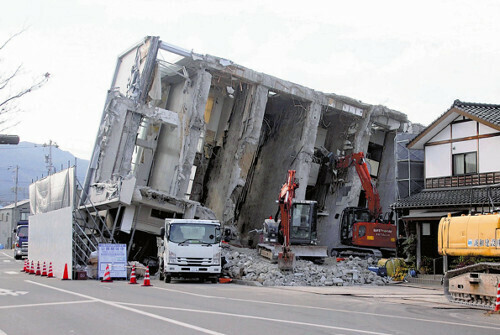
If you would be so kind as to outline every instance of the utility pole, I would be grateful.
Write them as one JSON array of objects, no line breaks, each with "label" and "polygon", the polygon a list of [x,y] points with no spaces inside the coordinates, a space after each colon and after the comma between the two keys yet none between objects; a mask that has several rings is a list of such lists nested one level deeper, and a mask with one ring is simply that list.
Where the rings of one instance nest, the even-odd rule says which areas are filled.
[{"label": "utility pole", "polygon": [[58,148],[58,144],[49,140],[49,144],[45,143],[44,142],[43,147],[49,147],[49,154],[47,155],[45,155],[45,161],[48,172],[48,176],[54,173],[55,171],[52,161],[52,147]]},{"label": "utility pole", "polygon": [[11,229],[10,234],[11,232],[11,239],[12,243],[10,244],[13,244],[14,240],[14,235],[13,231],[14,229],[17,225],[17,212],[18,192],[18,173],[19,167],[17,164],[15,167],[15,198],[14,207],[12,215]]}]

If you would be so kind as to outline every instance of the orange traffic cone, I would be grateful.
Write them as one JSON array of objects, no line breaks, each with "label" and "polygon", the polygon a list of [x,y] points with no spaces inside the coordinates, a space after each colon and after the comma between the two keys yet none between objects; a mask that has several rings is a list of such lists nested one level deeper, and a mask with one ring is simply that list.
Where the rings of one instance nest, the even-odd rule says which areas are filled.
[{"label": "orange traffic cone", "polygon": [[69,280],[68,269],[67,263],[65,263],[65,266],[62,280]]},{"label": "orange traffic cone", "polygon": [[147,265],[146,270],[143,284],[140,286],[153,286],[150,283],[149,268]]},{"label": "orange traffic cone", "polygon": [[31,261],[31,265],[29,273],[31,274],[35,274],[35,270],[34,263],[35,262]]},{"label": "orange traffic cone", "polygon": [[22,272],[26,272],[27,268],[27,261],[29,260],[25,259],[24,266],[22,270],[20,271]]},{"label": "orange traffic cone", "polygon": [[499,282],[497,290],[496,303],[494,311],[496,312],[500,312],[500,284]]},{"label": "orange traffic cone", "polygon": [[47,277],[49,278],[53,278],[54,277],[53,275],[52,262],[51,263],[50,261],[49,266]]},{"label": "orange traffic cone", "polygon": [[109,264],[107,264],[104,276],[102,280],[100,281],[103,282],[113,282],[113,281],[110,276],[110,273]]},{"label": "orange traffic cone", "polygon": [[40,267],[40,263],[38,260],[37,265],[37,267],[35,275],[41,275]]},{"label": "orange traffic cone", "polygon": [[46,263],[44,260],[43,265],[41,276],[47,276],[47,272]]},{"label": "orange traffic cone", "polygon": [[137,284],[136,276],[135,271],[135,266],[134,264],[131,271],[130,280],[129,284]]}]

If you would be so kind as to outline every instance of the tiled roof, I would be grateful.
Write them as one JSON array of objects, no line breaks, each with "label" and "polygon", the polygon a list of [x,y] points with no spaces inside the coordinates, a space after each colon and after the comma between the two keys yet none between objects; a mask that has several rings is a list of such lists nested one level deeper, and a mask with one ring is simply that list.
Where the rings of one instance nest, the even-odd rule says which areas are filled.
[{"label": "tiled roof", "polygon": [[419,193],[398,201],[391,206],[396,209],[436,208],[443,207],[483,206],[490,206],[490,196],[495,206],[500,206],[500,185],[498,185],[482,187],[435,189],[425,189]]},{"label": "tiled roof", "polygon": [[483,120],[487,122],[495,125],[500,126],[500,105],[494,104],[484,104],[478,103],[462,102],[459,100],[455,100],[453,106],[450,108],[456,108],[479,119]]}]

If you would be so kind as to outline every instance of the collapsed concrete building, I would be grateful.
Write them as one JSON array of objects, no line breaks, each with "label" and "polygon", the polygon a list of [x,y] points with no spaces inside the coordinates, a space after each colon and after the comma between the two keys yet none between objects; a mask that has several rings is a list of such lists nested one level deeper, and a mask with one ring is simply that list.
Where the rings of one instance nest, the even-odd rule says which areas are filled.
[{"label": "collapsed concrete building", "polygon": [[106,233],[102,235],[110,241],[128,243],[128,258],[140,261],[156,255],[156,239],[165,218],[217,218],[241,240],[243,245],[253,246],[260,240],[255,230],[262,228],[264,219],[275,213],[277,196],[289,170],[294,169],[300,186],[296,193],[297,200],[317,200],[319,207],[318,242],[330,248],[338,243],[339,215],[346,206],[364,205],[364,196],[355,170],[337,171],[327,157],[364,151],[372,168],[371,173],[381,196],[382,208],[387,209],[397,198],[395,174],[394,139],[397,133],[411,132],[412,125],[404,114],[379,105],[372,105],[339,95],[322,93],[300,85],[249,69],[222,58],[194,53],[161,41],[158,37],[148,37],[120,55],[102,116],[89,169],[83,187],[80,207],[102,220]]}]

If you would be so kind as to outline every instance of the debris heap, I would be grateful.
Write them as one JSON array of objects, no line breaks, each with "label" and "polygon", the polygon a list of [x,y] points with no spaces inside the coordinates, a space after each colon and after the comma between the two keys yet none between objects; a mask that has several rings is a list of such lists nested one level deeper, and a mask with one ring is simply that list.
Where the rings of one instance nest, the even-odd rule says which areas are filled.
[{"label": "debris heap", "polygon": [[223,275],[228,276],[234,279],[257,282],[265,286],[328,286],[377,285],[384,285],[391,280],[386,277],[380,277],[375,272],[368,270],[368,266],[376,266],[377,259],[369,258],[365,260],[358,257],[350,257],[338,262],[336,258],[327,258],[322,266],[305,260],[297,260],[294,271],[280,271],[277,265],[260,256],[255,249],[239,248],[231,246],[228,248],[223,248],[223,255],[227,261],[223,268]]}]

